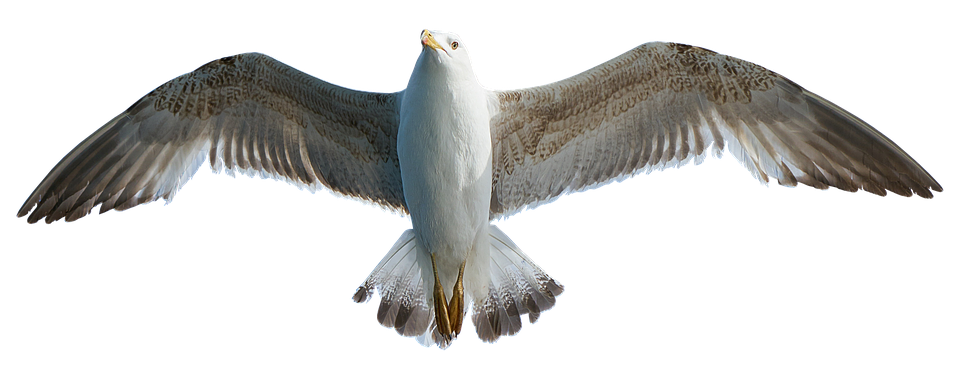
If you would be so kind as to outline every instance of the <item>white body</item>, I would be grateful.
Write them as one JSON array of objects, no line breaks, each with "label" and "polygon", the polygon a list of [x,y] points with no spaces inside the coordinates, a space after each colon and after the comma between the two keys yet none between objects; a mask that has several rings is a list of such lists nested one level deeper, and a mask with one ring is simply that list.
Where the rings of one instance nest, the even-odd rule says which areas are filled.
[{"label": "white body", "polygon": [[[465,260],[464,286],[467,297],[475,299],[484,295],[489,279],[489,210],[491,194],[491,143],[489,123],[488,93],[478,82],[471,69],[464,50],[439,51],[425,47],[416,64],[402,100],[398,138],[398,152],[404,196],[418,243],[417,256],[426,289],[432,289],[434,280],[429,257],[434,253],[440,279],[447,297],[451,296],[460,265]],[[450,45],[445,36],[436,35],[441,45]],[[455,60],[447,53],[458,53]]]}]

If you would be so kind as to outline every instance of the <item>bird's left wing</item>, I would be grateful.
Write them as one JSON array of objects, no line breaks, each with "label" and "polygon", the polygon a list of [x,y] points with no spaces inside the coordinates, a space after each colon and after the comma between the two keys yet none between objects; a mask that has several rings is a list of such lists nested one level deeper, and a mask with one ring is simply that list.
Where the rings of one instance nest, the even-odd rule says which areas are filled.
[{"label": "bird's left wing", "polygon": [[219,59],[161,85],[91,135],[65,156],[49,173],[25,202],[18,213],[19,218],[28,215],[30,224],[42,219],[49,223],[65,217],[68,222],[86,216],[95,205],[101,205],[100,213],[113,209],[121,210],[162,198],[169,200],[207,158],[215,170],[223,169],[281,179],[312,189],[323,185],[340,194],[370,201],[398,211],[405,212],[396,147],[399,108],[402,92],[386,94],[349,90],[312,77],[263,54],[248,53]]},{"label": "bird's left wing", "polygon": [[491,220],[549,201],[563,194],[586,189],[641,172],[682,164],[694,158],[698,164],[711,144],[718,157],[726,146],[762,182],[774,177],[780,184],[792,186],[803,183],[823,190],[830,186],[849,191],[861,189],[884,196],[887,190],[908,196],[914,193],[926,198],[943,189],[921,166],[888,138],[855,116],[773,72],[755,64],[686,44],[650,42],[574,77],[543,86],[519,90],[494,92],[495,102],[491,122],[493,182],[490,211]]}]

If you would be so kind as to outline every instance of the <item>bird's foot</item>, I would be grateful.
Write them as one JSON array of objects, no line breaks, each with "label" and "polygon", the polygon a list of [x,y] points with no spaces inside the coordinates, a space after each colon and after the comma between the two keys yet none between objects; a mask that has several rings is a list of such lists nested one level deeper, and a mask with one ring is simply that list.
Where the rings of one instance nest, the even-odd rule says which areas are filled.
[{"label": "bird's foot", "polygon": [[455,336],[460,334],[464,313],[464,299],[463,276],[465,264],[465,260],[461,265],[457,280],[454,286],[452,296],[448,308],[448,314],[452,331]]},{"label": "bird's foot", "polygon": [[461,265],[449,304],[447,302],[439,277],[434,256],[432,253],[431,258],[435,280],[434,293],[435,318],[439,334],[449,341],[455,338],[460,332],[462,328],[464,303],[463,276],[465,261]]}]

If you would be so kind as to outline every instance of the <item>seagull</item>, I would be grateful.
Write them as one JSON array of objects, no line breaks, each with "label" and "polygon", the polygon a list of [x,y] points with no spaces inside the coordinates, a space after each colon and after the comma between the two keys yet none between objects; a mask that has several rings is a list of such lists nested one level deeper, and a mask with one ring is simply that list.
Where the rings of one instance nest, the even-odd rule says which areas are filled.
[{"label": "seagull", "polygon": [[393,93],[362,92],[329,84],[260,53],[246,53],[214,60],[153,90],[77,145],[46,176],[17,212],[30,223],[78,220],[100,205],[100,212],[123,210],[162,198],[169,202],[205,161],[215,170],[284,180],[312,192],[322,188],[410,216],[413,228],[405,231],[352,297],[360,304],[379,294],[378,322],[427,346],[448,347],[460,334],[468,309],[479,339],[488,342],[519,332],[524,314],[532,324],[554,304],[564,287],[539,267],[492,222],[566,195],[655,170],[702,162],[709,153],[719,158],[727,148],[759,181],[854,191],[930,198],[943,187],[899,146],[862,120],[782,76],[760,66],[702,48],[677,43],[649,42],[573,77],[538,87],[501,91],[486,90],[474,75],[466,46],[457,34],[423,30],[420,35],[422,49],[405,90]]}]

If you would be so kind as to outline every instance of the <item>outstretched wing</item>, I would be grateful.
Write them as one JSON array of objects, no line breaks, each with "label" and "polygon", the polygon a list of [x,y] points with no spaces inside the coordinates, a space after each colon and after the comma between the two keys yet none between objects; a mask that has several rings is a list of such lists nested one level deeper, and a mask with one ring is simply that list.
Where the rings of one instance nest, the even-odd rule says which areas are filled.
[{"label": "outstretched wing", "polygon": [[27,215],[31,224],[43,218],[48,223],[64,218],[69,222],[83,217],[99,204],[101,213],[113,209],[122,210],[161,198],[169,200],[207,158],[215,170],[223,169],[281,179],[311,189],[323,185],[338,193],[374,202],[405,213],[396,144],[401,93],[387,94],[353,91],[317,79],[262,54],[248,53],[216,60],[158,87],[83,141],[55,166],[18,211],[19,218]]},{"label": "outstretched wing", "polygon": [[647,43],[579,75],[545,86],[495,93],[500,105],[490,122],[493,145],[493,184],[490,219],[515,213],[522,209],[550,201],[565,193],[583,190],[639,173],[683,164],[692,159],[700,163],[711,144],[718,157],[726,146],[759,179],[766,183],[771,176],[783,185],[794,186],[799,182],[822,190],[831,186],[848,191],[864,190],[883,196],[887,190],[906,196],[932,197],[930,190],[943,191],[940,185],[913,159],[888,138],[852,114],[775,73],[757,65],[700,48],[676,43]]}]

